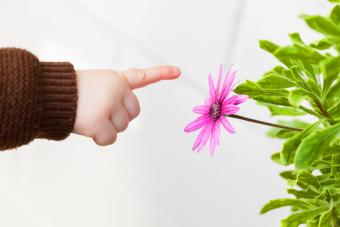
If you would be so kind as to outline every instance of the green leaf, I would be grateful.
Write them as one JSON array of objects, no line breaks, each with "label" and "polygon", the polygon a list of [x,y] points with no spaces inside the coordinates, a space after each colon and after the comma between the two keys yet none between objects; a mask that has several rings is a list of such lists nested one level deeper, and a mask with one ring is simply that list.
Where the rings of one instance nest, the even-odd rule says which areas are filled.
[{"label": "green leaf", "polygon": [[293,172],[295,171],[289,170],[285,171],[284,171],[280,173],[280,176],[285,179],[288,180],[296,180],[296,176],[297,177],[295,173]]},{"label": "green leaf", "polygon": [[323,63],[324,84],[323,87],[324,92],[326,95],[328,91],[332,84],[338,77],[340,70],[340,57],[328,57]]},{"label": "green leaf", "polygon": [[331,227],[332,211],[332,209],[329,209],[329,210],[321,214],[318,227]]},{"label": "green leaf", "polygon": [[297,190],[292,188],[291,188],[287,190],[288,194],[294,195],[297,199],[313,199],[317,196],[319,195],[310,189]]},{"label": "green leaf", "polygon": [[338,25],[340,22],[340,6],[338,5],[336,5],[331,12],[330,17],[333,22]]},{"label": "green leaf", "polygon": [[332,118],[336,121],[340,121],[340,100],[338,100],[328,111],[328,112]]},{"label": "green leaf", "polygon": [[311,206],[308,202],[308,200],[302,200],[296,199],[285,198],[281,199],[278,199],[269,201],[265,206],[261,209],[260,214],[264,214],[274,209],[275,209],[288,206],[294,206],[299,207],[302,209],[306,209],[310,207]]},{"label": "green leaf", "polygon": [[334,3],[340,3],[340,0],[328,0],[329,2]]},{"label": "green leaf", "polygon": [[289,34],[291,41],[295,44],[304,44],[303,40],[301,38],[299,33],[293,33]]},{"label": "green leaf", "polygon": [[[273,128],[268,131],[267,135],[273,138],[284,139],[286,139],[292,137],[296,134],[298,133],[298,132],[290,130],[284,129]],[[281,162],[280,164],[282,164]]]},{"label": "green leaf", "polygon": [[325,103],[327,109],[330,108],[337,103],[338,103],[340,95],[340,79],[338,79],[331,87],[328,92],[326,96]]},{"label": "green leaf", "polygon": [[317,64],[326,57],[324,57],[324,56],[311,47],[298,44],[294,44],[293,46],[287,46],[278,48],[273,54],[277,59],[287,66],[291,66],[292,65],[292,61],[297,60],[299,60],[303,62],[305,66],[307,66],[311,64]]},{"label": "green leaf", "polygon": [[307,227],[318,227],[318,223],[312,222],[306,223],[307,225]]},{"label": "green leaf", "polygon": [[321,185],[320,184],[319,180],[315,176],[310,173],[306,171],[300,171],[297,176],[297,185],[298,185],[302,188],[306,189],[312,186],[316,189],[319,189]]},{"label": "green leaf", "polygon": [[283,107],[272,105],[267,105],[267,107],[271,113],[272,116],[301,116],[306,114],[306,112],[305,112],[293,107]]},{"label": "green leaf", "polygon": [[308,167],[311,164],[320,157],[321,157],[323,153],[332,143],[340,134],[340,123],[337,124],[318,132],[314,132],[305,139],[302,142],[296,151],[295,160],[294,160],[296,168],[300,169]]},{"label": "green leaf", "polygon": [[322,213],[326,211],[327,211],[328,207],[321,207],[313,209],[312,209],[293,214],[286,218],[281,221],[281,227],[296,227],[300,225],[301,224],[306,223]]},{"label": "green leaf", "polygon": [[237,88],[233,91],[239,94],[244,94],[249,96],[255,100],[279,105],[289,105],[288,98],[288,91],[287,91],[283,89],[279,90],[269,89],[264,89],[259,86],[256,82],[248,81],[247,81],[237,86]]},{"label": "green leaf", "polygon": [[[289,138],[297,134],[299,132],[286,129],[271,128],[268,132],[267,135],[271,137],[276,138],[282,139]],[[309,126],[310,124],[306,122],[300,120],[286,121],[281,120],[277,122],[279,123],[277,124],[293,127],[303,129]]]},{"label": "green leaf", "polygon": [[291,81],[293,81],[294,77],[291,74],[290,70],[285,68],[281,66],[277,66],[275,67],[264,75],[271,73],[273,73],[286,78],[290,80]]},{"label": "green leaf", "polygon": [[333,44],[332,40],[328,38],[323,38],[323,39],[315,41],[309,44],[312,47],[319,50],[325,50],[330,48]]},{"label": "green leaf", "polygon": [[322,90],[320,85],[315,81],[317,80],[313,80],[309,78],[308,78],[306,82],[306,84],[309,90],[307,91],[312,91],[308,94],[311,98],[318,99],[318,97],[321,97]]},{"label": "green leaf", "polygon": [[336,178],[328,178],[330,179],[323,180],[320,182],[322,186],[330,186],[339,187],[340,185],[340,179]]},{"label": "green leaf", "polygon": [[285,77],[279,75],[275,73],[268,73],[258,81],[258,84],[264,89],[276,89],[287,88],[291,87],[295,85],[296,84]]},{"label": "green leaf", "polygon": [[306,95],[306,92],[302,89],[293,89],[295,90],[291,90],[290,89],[288,98],[289,102],[292,106],[299,107],[301,102],[305,99]]},{"label": "green leaf", "polygon": [[279,46],[269,41],[265,40],[260,40],[259,43],[260,48],[270,53],[274,53],[279,47]]},{"label": "green leaf", "polygon": [[315,123],[311,125],[305,129],[301,132],[298,133],[294,136],[290,138],[284,143],[283,148],[281,152],[281,162],[285,165],[291,164],[293,162],[296,149],[298,148],[302,140],[308,136],[313,132],[318,129],[319,126],[322,122],[322,120],[320,120]]},{"label": "green leaf", "polygon": [[330,19],[326,17],[320,16],[316,15],[318,16],[303,16],[303,18],[308,25],[313,29],[325,35],[340,36],[340,30],[338,26]]},{"label": "green leaf", "polygon": [[274,153],[271,157],[272,161],[273,161],[278,164],[281,165],[282,164],[280,160],[280,153],[278,152],[276,153]]}]

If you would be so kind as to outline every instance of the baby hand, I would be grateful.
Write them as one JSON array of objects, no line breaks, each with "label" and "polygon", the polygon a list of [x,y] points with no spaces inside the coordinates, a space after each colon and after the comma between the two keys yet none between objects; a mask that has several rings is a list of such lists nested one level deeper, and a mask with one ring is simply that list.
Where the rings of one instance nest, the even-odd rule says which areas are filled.
[{"label": "baby hand", "polygon": [[77,111],[74,128],[74,133],[92,138],[99,145],[109,145],[115,142],[118,132],[124,131],[128,126],[129,122],[139,115],[140,109],[138,100],[132,90],[138,88],[143,87],[161,80],[171,80],[180,76],[180,71],[177,67],[163,66],[144,69],[129,69],[124,71],[102,70],[81,70],[76,72],[77,77],[78,97]]}]

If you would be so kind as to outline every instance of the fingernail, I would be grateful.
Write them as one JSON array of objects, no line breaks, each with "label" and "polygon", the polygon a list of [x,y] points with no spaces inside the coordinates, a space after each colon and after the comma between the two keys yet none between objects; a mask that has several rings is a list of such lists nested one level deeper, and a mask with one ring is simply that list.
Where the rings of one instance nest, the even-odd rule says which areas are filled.
[{"label": "fingernail", "polygon": [[172,69],[174,73],[175,74],[179,76],[181,73],[181,69],[178,67],[171,67],[174,69]]}]

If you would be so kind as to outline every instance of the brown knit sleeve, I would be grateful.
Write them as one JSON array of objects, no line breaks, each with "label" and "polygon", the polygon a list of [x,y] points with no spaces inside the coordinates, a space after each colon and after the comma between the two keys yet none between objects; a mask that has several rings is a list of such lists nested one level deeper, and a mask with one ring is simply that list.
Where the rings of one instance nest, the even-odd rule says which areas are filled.
[{"label": "brown knit sleeve", "polygon": [[0,150],[4,150],[14,148],[29,142],[36,138],[43,138],[55,140],[61,140],[67,137],[73,128],[76,112],[77,95],[76,78],[74,69],[71,63],[63,62],[41,62],[33,55],[25,50],[13,48],[2,48],[0,51]]}]

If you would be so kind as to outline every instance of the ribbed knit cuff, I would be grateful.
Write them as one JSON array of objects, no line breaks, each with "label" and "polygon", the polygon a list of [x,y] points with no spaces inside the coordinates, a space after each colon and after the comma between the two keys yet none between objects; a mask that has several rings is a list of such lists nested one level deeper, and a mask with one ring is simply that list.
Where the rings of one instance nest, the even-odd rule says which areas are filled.
[{"label": "ribbed knit cuff", "polygon": [[76,75],[72,64],[65,62],[40,62],[41,78],[40,77],[42,117],[38,137],[56,140],[61,140],[66,138],[73,129],[75,120],[77,105],[77,96]]}]

